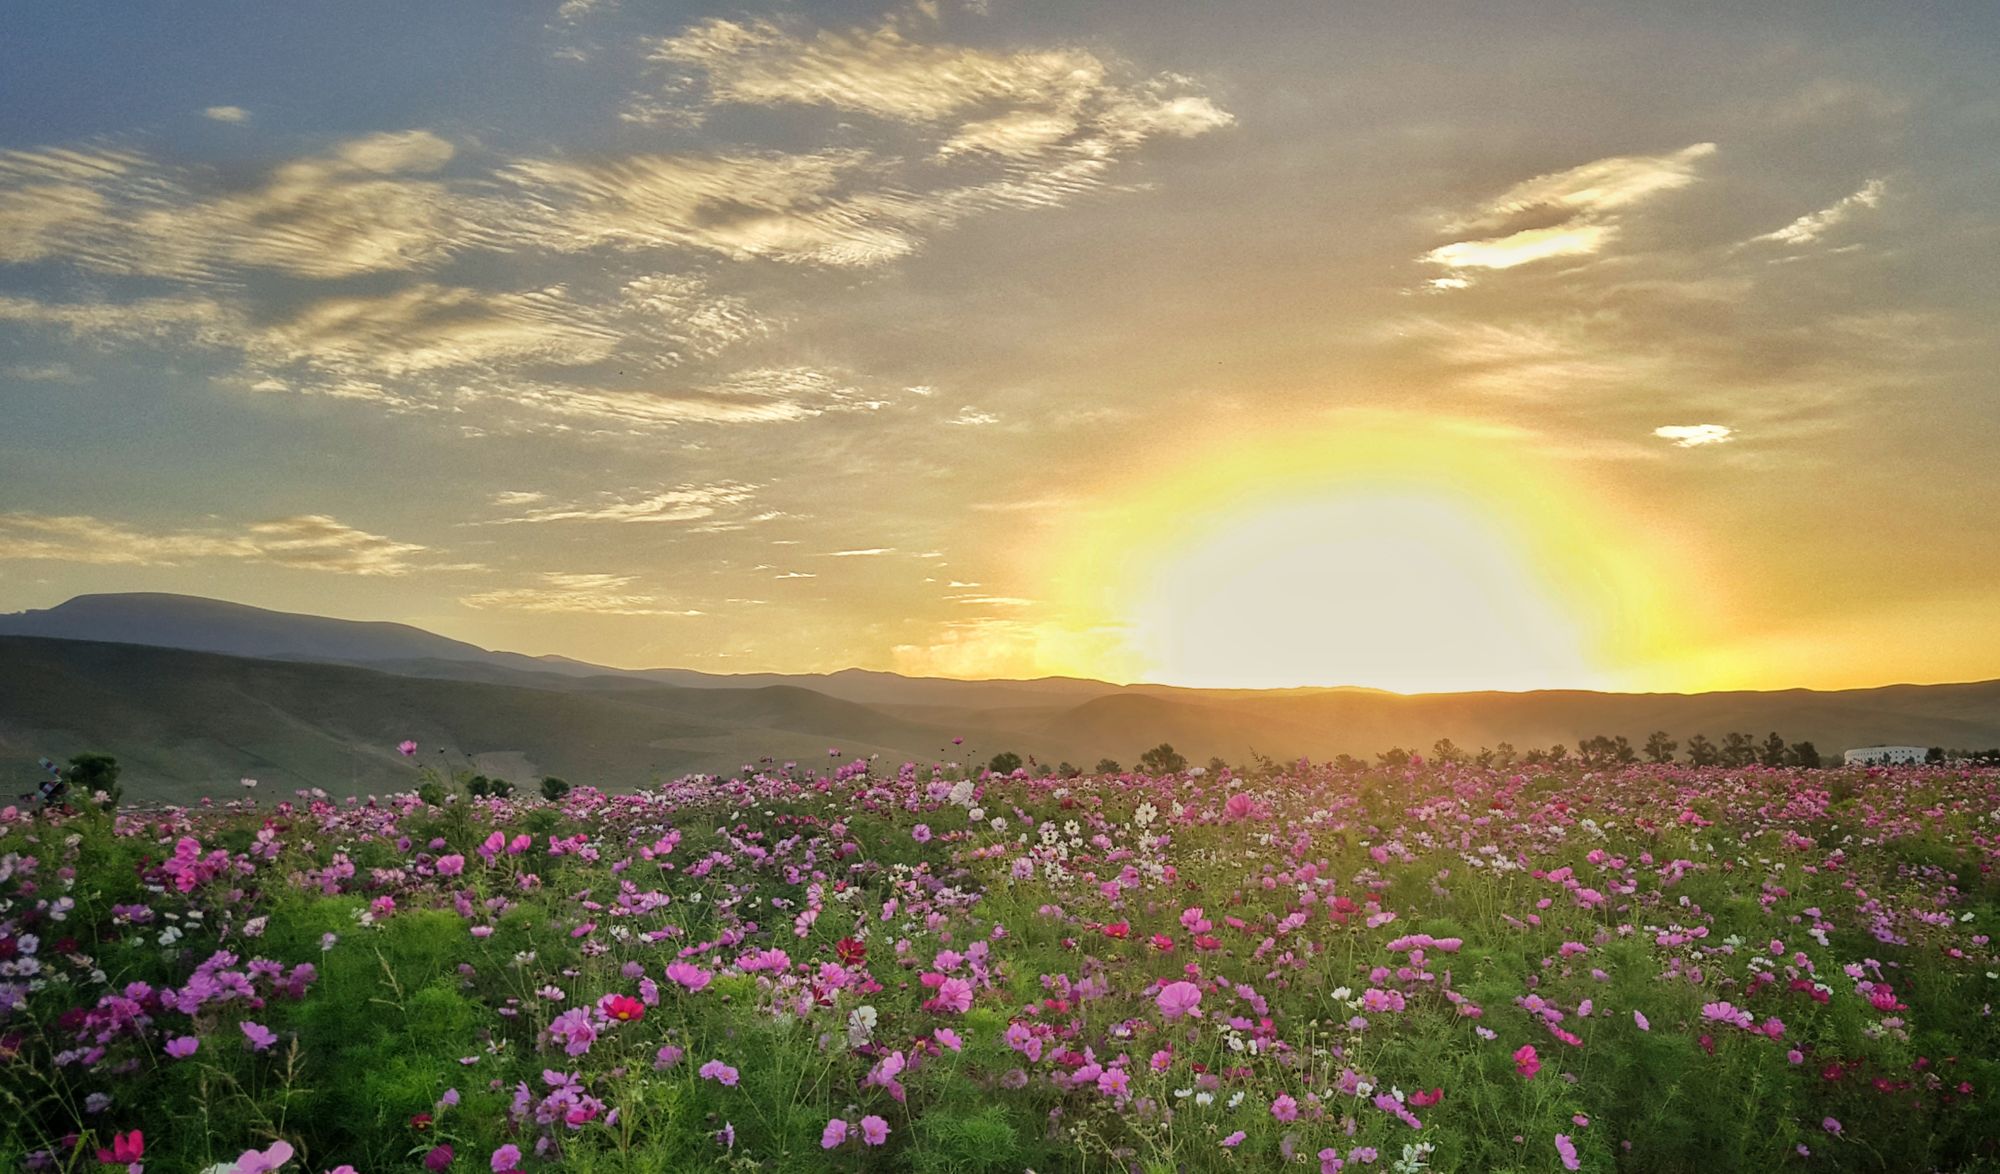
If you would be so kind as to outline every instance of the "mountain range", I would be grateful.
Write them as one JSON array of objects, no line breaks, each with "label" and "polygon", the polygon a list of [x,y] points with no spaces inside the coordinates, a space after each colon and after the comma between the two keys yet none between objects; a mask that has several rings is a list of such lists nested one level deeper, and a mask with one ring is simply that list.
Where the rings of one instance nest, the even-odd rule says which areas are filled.
[{"label": "mountain range", "polygon": [[1560,691],[1402,695],[1364,689],[1206,690],[1065,678],[965,681],[851,669],[827,674],[710,674],[681,669],[628,670],[482,648],[410,626],[278,612],[200,597],[159,594],[82,595],[53,608],[0,615],[0,798],[25,790],[39,777],[35,759],[97,750],[120,758],[128,797],[179,801],[234,792],[243,776],[285,792],[310,785],[345,794],[407,787],[415,770],[394,748],[407,737],[422,747],[416,761],[530,782],[546,773],[617,789],[692,772],[731,773],[764,757],[807,762],[875,753],[886,760],[982,762],[1000,750],[1088,767],[1106,756],[1130,765],[1146,748],[1169,741],[1192,761],[1367,755],[1397,745],[1422,749],[1445,737],[1468,749],[1508,742],[1522,749],[1605,734],[1642,742],[1651,730],[1716,739],[1733,730],[1813,741],[1822,752],[1885,743],[1984,747],[2000,743],[2000,681],[1851,690],[1649,694]]}]

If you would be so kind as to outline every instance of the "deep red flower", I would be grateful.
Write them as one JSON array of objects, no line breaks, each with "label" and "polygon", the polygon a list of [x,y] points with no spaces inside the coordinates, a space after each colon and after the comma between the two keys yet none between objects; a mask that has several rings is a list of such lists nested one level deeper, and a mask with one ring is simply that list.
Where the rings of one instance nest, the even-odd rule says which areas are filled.
[{"label": "deep red flower", "polygon": [[614,995],[605,1001],[603,1008],[606,1015],[615,1020],[622,1022],[631,1022],[644,1018],[645,1006],[639,999],[626,995]]},{"label": "deep red flower", "polygon": [[433,1118],[430,1113],[420,1112],[410,1117],[410,1124],[413,1129],[420,1131],[425,1131],[433,1124]]},{"label": "deep red flower", "polygon": [[111,1147],[97,1149],[98,1161],[109,1164],[129,1164],[139,1162],[144,1156],[144,1140],[142,1130],[135,1129],[126,1134],[114,1134]]},{"label": "deep red flower", "polygon": [[852,966],[861,964],[866,959],[867,951],[866,944],[851,937],[844,937],[835,944],[837,956],[843,965]]},{"label": "deep red flower", "polygon": [[1122,921],[1103,925],[1103,933],[1108,937],[1123,940],[1129,937],[1130,929],[1129,922]]}]

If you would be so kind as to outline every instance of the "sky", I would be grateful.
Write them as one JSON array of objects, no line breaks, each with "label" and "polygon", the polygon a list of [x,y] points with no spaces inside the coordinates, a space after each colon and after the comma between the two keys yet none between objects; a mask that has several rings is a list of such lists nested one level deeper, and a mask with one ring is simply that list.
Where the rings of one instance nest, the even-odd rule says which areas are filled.
[{"label": "sky", "polygon": [[817,673],[849,666],[961,677],[1068,675],[1226,687],[1352,684],[1406,690],[1822,688],[2000,678],[2000,9],[1988,3],[1029,3],[995,0],[704,6],[592,0],[407,4],[11,5],[0,32],[0,610],[48,607],[81,592],[173,591],[348,618],[398,620],[488,646],[630,666]]}]

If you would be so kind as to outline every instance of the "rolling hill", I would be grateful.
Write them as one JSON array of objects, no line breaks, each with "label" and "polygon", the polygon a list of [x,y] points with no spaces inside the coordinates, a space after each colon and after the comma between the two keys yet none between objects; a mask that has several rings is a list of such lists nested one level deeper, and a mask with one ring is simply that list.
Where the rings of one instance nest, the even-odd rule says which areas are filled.
[{"label": "rolling hill", "polygon": [[[1718,741],[1731,730],[1811,740],[1824,752],[1883,742],[1976,747],[2000,745],[2000,682],[1821,692],[1802,690],[1697,694],[1611,694],[1576,691],[1403,695],[1364,690],[1211,691],[1077,682],[935,682],[874,673],[885,700],[871,705],[779,677],[772,683],[693,687],[657,683],[644,674],[554,668],[460,655],[387,657],[367,666],[280,657],[350,649],[292,643],[278,655],[250,657],[128,643],[0,635],[0,798],[26,791],[39,777],[34,760],[96,750],[119,757],[132,798],[175,801],[233,793],[246,775],[281,793],[310,785],[345,794],[405,788],[415,768],[393,749],[405,737],[423,746],[416,763],[467,767],[528,784],[545,772],[618,790],[692,772],[729,773],[762,757],[824,762],[828,748],[893,760],[982,762],[1000,749],[1086,767],[1107,756],[1129,764],[1146,748],[1167,740],[1196,763],[1215,755],[1242,763],[1253,750],[1276,758],[1366,756],[1395,745],[1421,749],[1446,736],[1467,750],[1509,742],[1522,749],[1601,734],[1624,735],[1637,744],[1656,728],[1681,739],[1700,731]],[[388,624],[374,651],[409,651],[430,633]]]}]

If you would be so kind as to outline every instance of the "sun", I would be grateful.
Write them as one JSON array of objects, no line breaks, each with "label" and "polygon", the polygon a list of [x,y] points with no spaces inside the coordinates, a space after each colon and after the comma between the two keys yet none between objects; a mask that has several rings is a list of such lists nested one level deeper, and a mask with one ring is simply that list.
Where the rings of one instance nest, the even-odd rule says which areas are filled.
[{"label": "sun", "polygon": [[1073,614],[1120,635],[1120,676],[1213,689],[1353,685],[1407,692],[1633,687],[1644,684],[1667,631],[1672,590],[1659,553],[1591,486],[1548,460],[1527,456],[1492,429],[1453,423],[1402,424],[1373,421],[1316,435],[1242,441],[1198,454],[1174,469],[1119,485],[1081,516],[1049,577]]}]

